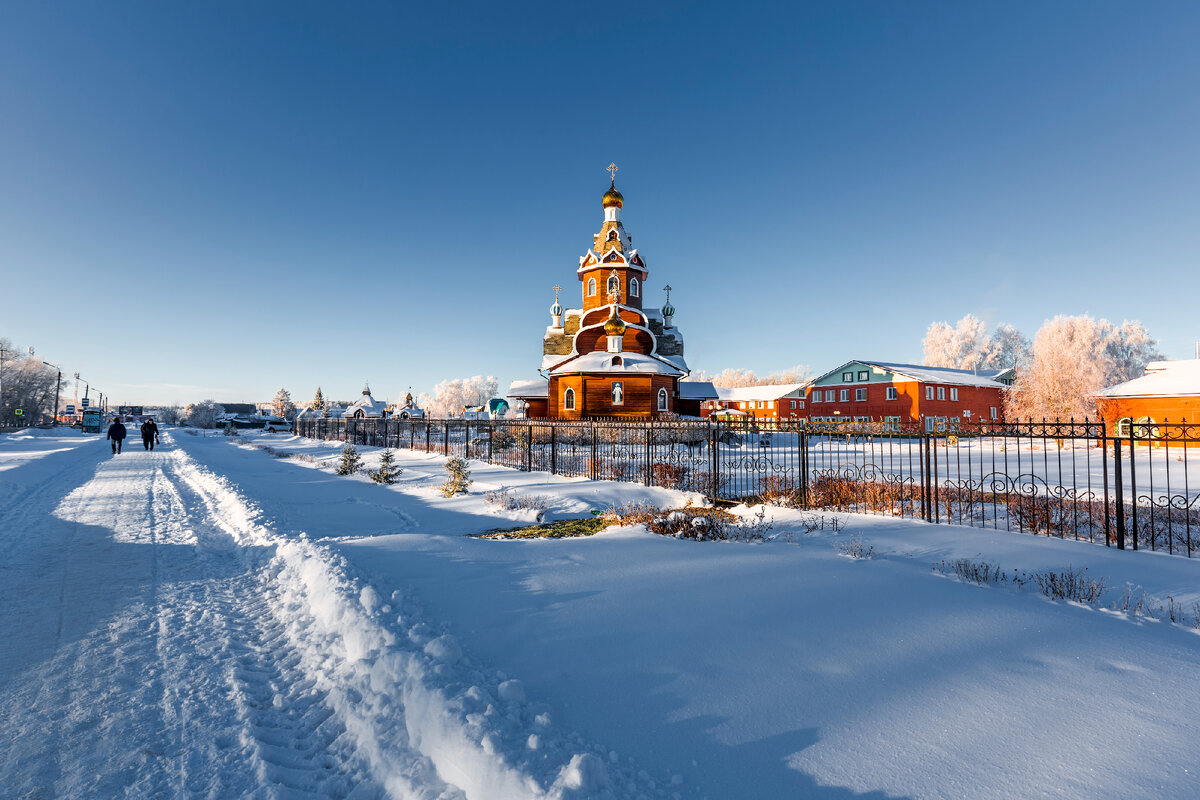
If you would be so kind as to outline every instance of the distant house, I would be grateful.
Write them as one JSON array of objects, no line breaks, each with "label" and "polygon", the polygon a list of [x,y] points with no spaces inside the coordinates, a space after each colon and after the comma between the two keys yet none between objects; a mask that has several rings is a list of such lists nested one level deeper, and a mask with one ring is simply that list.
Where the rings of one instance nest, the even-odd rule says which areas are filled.
[{"label": "distant house", "polygon": [[730,416],[744,416],[757,419],[798,421],[807,417],[806,402],[806,383],[791,383],[732,388],[715,387],[716,398],[704,401],[702,413],[705,418],[715,413],[721,416],[721,412],[741,412]]},{"label": "distant house", "polygon": [[387,417],[387,407],[385,402],[374,399],[370,391],[369,385],[365,385],[360,398],[350,405],[345,412],[346,417],[355,419],[370,418],[376,419]]},{"label": "distant house", "polygon": [[820,376],[811,383],[807,391],[809,422],[857,422],[922,423],[926,430],[934,430],[936,425],[1003,420],[1004,395],[1015,378],[1013,369],[965,370],[886,362],[851,361]]},{"label": "distant house", "polygon": [[1094,398],[1099,416],[1107,423],[1112,434],[1122,436],[1128,435],[1130,422],[1146,425],[1169,422],[1200,422],[1200,360],[1153,361],[1146,366],[1145,375],[1107,388],[1099,392]]}]

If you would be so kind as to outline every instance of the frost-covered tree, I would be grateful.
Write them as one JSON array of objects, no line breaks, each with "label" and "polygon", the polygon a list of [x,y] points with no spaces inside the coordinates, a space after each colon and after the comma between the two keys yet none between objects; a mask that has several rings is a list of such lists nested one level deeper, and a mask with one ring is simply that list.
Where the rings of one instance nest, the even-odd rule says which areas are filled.
[{"label": "frost-covered tree", "polygon": [[190,404],[185,411],[188,423],[194,427],[210,429],[216,427],[217,417],[224,413],[224,407],[209,398],[198,403]]},{"label": "frost-covered tree", "polygon": [[461,413],[464,408],[482,405],[496,396],[498,389],[498,379],[493,376],[484,377],[479,375],[468,378],[443,381],[435,386],[433,395],[423,393],[418,398],[417,404],[433,417],[446,417]]},{"label": "frost-covered tree", "polygon": [[275,416],[290,419],[294,416],[296,408],[291,399],[290,394],[285,388],[281,388],[275,394],[272,401],[272,411]]},{"label": "frost-covered tree", "polygon": [[761,377],[751,370],[744,370],[736,368],[728,368],[717,374],[711,375],[702,370],[694,372],[685,379],[689,381],[708,381],[719,387],[730,388],[799,383],[806,381],[811,375],[810,367],[803,365],[798,365],[792,368],[771,373]]},{"label": "frost-covered tree", "polygon": [[1106,383],[1110,385],[1134,379],[1143,375],[1148,362],[1164,359],[1164,355],[1158,349],[1158,341],[1152,337],[1140,322],[1126,320],[1120,326],[1110,325],[1104,352],[1108,358]]},{"label": "frost-covered tree", "polygon": [[23,415],[19,420],[24,423],[33,423],[53,412],[57,385],[57,371],[43,364],[40,358],[28,355],[26,351],[20,351],[7,338],[0,338],[3,362],[0,366],[0,419],[7,423],[18,421],[14,411],[21,408]]},{"label": "frost-covered tree", "polygon": [[1105,319],[1097,320],[1083,316],[1059,316],[1045,323],[1034,338],[1031,363],[1019,373],[1017,381],[1006,400],[1006,413],[1009,418],[1081,419],[1095,416],[1094,394],[1107,386],[1142,375],[1147,362],[1161,357],[1156,342],[1140,323],[1128,321],[1117,327]]},{"label": "frost-covered tree", "polygon": [[458,494],[465,494],[472,482],[469,464],[465,459],[458,457],[453,457],[446,460],[445,467],[448,474],[448,481],[440,487],[444,497],[452,497]]},{"label": "frost-covered tree", "polygon": [[1032,357],[1031,342],[1025,335],[1009,324],[1001,323],[994,330],[985,349],[985,356],[980,368],[999,369],[1020,369],[1026,365]]},{"label": "frost-covered tree", "polygon": [[935,322],[928,328],[923,344],[925,365],[958,369],[967,369],[982,367],[989,341],[986,325],[972,314],[967,314],[952,327],[947,322]]},{"label": "frost-covered tree", "polygon": [[1030,355],[1029,340],[1011,325],[1001,323],[989,334],[986,325],[973,314],[967,314],[953,326],[946,322],[934,322],[929,327],[923,341],[924,356],[923,361],[924,365],[960,369],[997,369],[1018,368],[1028,361]]},{"label": "frost-covered tree", "polygon": [[182,409],[177,405],[160,406],[157,410],[157,415],[158,421],[164,424],[171,425],[177,424],[183,415]]},{"label": "frost-covered tree", "polygon": [[328,403],[323,394],[322,389],[318,386],[310,408],[321,411],[328,409]]}]

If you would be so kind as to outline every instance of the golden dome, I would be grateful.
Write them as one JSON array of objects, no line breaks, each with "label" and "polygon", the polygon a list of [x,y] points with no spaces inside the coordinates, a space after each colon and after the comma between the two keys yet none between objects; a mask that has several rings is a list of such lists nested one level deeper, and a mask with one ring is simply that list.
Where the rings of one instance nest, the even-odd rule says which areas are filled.
[{"label": "golden dome", "polygon": [[604,325],[605,334],[609,336],[620,336],[625,332],[626,324],[618,315],[616,306],[614,305],[610,316]]},{"label": "golden dome", "polygon": [[604,208],[612,207],[623,208],[623,195],[615,189],[615,183],[605,192],[602,198],[602,204]]}]

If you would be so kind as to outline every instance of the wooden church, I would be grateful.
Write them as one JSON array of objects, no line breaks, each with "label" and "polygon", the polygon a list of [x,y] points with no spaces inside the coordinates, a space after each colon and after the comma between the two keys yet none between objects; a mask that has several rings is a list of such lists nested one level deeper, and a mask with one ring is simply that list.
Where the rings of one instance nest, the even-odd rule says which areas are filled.
[{"label": "wooden church", "polygon": [[604,221],[589,250],[580,258],[577,273],[582,295],[582,307],[564,310],[559,301],[560,286],[555,285],[555,303],[550,307],[551,325],[545,330],[540,380],[514,382],[507,396],[525,402],[527,417],[565,419],[700,416],[700,403],[718,396],[710,383],[680,381],[690,373],[683,356],[683,338],[674,325],[675,308],[671,305],[668,285],[665,304],[659,309],[644,306],[648,267],[620,221],[625,198],[615,187],[615,165],[610,165],[610,189],[602,195]]}]

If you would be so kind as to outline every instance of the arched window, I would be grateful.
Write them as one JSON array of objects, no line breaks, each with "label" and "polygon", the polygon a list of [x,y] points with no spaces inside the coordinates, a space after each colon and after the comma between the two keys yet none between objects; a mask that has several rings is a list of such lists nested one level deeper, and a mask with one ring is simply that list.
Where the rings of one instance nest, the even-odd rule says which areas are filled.
[{"label": "arched window", "polygon": [[665,388],[660,388],[658,394],[657,409],[660,411],[665,411],[669,410],[668,405],[669,400],[668,398],[668,394]]},{"label": "arched window", "polygon": [[589,278],[587,285],[587,296],[592,297],[596,295],[597,285],[595,278]]},{"label": "arched window", "polygon": [[564,397],[563,404],[564,410],[575,411],[575,393],[573,388],[567,388],[564,393]]},{"label": "arched window", "polygon": [[1129,434],[1130,426],[1133,420],[1129,417],[1123,417],[1117,420],[1116,429],[1116,436],[1123,437],[1127,437]]},{"label": "arched window", "polygon": [[629,295],[632,297],[639,297],[639,281],[635,278],[630,278],[629,285]]},{"label": "arched window", "polygon": [[617,294],[620,289],[620,281],[618,276],[614,275],[609,277],[607,287],[608,294],[613,295]]}]

